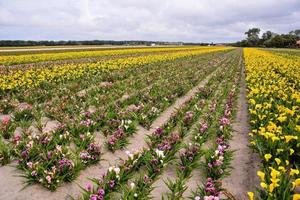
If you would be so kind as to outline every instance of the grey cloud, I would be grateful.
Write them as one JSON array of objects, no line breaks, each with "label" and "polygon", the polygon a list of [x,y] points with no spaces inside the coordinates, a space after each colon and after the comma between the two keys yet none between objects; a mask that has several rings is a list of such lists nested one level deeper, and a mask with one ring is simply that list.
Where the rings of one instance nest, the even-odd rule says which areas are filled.
[{"label": "grey cloud", "polygon": [[73,39],[78,40],[101,39],[126,40],[152,40],[175,41],[208,42],[227,42],[239,40],[244,37],[243,33],[249,28],[255,26],[261,27],[262,30],[269,30],[281,33],[300,28],[300,0],[254,0],[250,1],[226,0],[221,1],[215,0],[167,0],[163,1],[157,0],[53,0],[46,0],[42,1],[36,0],[0,0],[0,39],[45,39],[64,40]]}]

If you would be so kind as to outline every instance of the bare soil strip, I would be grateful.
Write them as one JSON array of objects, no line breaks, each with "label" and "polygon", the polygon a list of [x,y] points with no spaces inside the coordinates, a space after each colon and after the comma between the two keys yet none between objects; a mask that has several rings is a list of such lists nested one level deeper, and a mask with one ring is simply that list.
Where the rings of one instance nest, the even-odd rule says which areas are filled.
[{"label": "bare soil strip", "polygon": [[232,126],[233,130],[233,137],[230,141],[231,150],[235,151],[233,159],[231,163],[232,167],[231,175],[224,179],[222,184],[225,189],[229,192],[238,200],[243,200],[247,199],[247,192],[255,190],[255,186],[259,185],[259,180],[255,172],[259,169],[258,167],[259,159],[257,154],[253,153],[249,146],[249,138],[248,134],[250,131],[250,127],[248,117],[247,101],[246,96],[247,95],[245,79],[245,70],[243,65],[243,68],[237,105],[237,112],[236,119]]},{"label": "bare soil strip", "polygon": [[[119,150],[114,153],[109,152],[105,150],[104,155],[101,157],[105,160],[99,162],[99,164],[91,166],[82,171],[77,179],[71,183],[67,183],[57,189],[56,191],[52,192],[48,190],[37,184],[29,186],[23,189],[25,179],[21,177],[16,176],[16,174],[22,174],[22,172],[15,169],[14,164],[11,166],[5,166],[0,168],[0,200],[4,200],[8,199],[13,200],[36,200],[45,199],[50,200],[69,199],[69,195],[75,196],[79,195],[81,191],[79,185],[83,186],[89,182],[88,178],[96,177],[100,177],[102,173],[105,173],[110,165],[111,164],[115,164],[119,158],[127,158],[125,151],[126,150],[141,149],[148,146],[145,141],[146,136],[151,134],[155,129],[157,127],[162,125],[168,121],[172,113],[178,109],[186,102],[196,94],[199,88],[203,87],[209,80],[213,75],[213,74],[218,72],[219,68],[218,68],[209,75],[195,87],[189,91],[186,95],[176,100],[176,102],[162,113],[152,124],[150,130],[147,130],[139,126],[137,131],[130,139],[131,143],[127,146],[128,147],[124,150]],[[100,142],[105,138],[98,137],[99,143],[103,143],[104,141]]]}]

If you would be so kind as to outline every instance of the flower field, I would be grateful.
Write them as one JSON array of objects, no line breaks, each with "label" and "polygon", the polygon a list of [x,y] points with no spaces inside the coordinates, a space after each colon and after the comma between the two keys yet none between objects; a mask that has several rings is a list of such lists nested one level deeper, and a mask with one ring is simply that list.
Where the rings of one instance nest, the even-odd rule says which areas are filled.
[{"label": "flower field", "polygon": [[258,192],[259,199],[299,199],[300,195],[295,193],[299,192],[300,179],[299,178],[299,157],[300,117],[299,111],[300,95],[299,89],[300,69],[299,57],[285,52],[282,53],[278,52],[274,53],[255,49],[244,49],[247,74],[247,80],[249,91],[248,96],[251,127],[252,131],[250,134],[252,138],[251,143],[252,147],[258,152],[262,160],[261,170],[257,172],[261,182]]},{"label": "flower field", "polygon": [[[177,47],[179,48],[148,48],[128,49],[112,50],[88,51],[70,52],[48,53],[43,53],[18,55],[7,55],[1,56],[0,61],[0,65],[6,65],[6,66],[19,64],[32,63],[46,61],[63,60],[74,59],[90,57],[95,57],[113,55],[127,54],[138,53],[153,52],[172,51],[176,51],[185,50],[188,48],[183,48]],[[191,49],[193,48],[189,48],[187,49]]]},{"label": "flower field", "polygon": [[[31,53],[0,56],[1,69],[0,90],[0,178],[7,181],[0,183],[0,199],[72,199],[89,200],[112,199],[168,199],[172,200],[189,199],[201,200],[244,199],[298,199],[300,181],[299,166],[299,139],[300,135],[299,108],[300,99],[299,84],[300,73],[298,52],[226,47],[198,47],[176,47],[96,50],[53,53]],[[231,175],[238,167],[231,164],[235,159],[239,151],[233,150],[238,133],[247,139],[242,145],[246,148],[250,145],[259,158],[254,163],[259,168],[254,175],[244,172],[245,178],[259,179],[258,183],[236,193],[225,182],[234,182],[238,178]],[[242,92],[246,90],[241,83],[246,83],[249,119],[250,132],[240,132],[235,129],[240,120],[237,114]],[[86,60],[78,62],[82,57]]]},{"label": "flower field", "polygon": [[[0,89],[3,91],[11,90],[19,88],[38,87],[41,83],[53,81],[58,82],[73,79],[77,79],[87,74],[95,74],[106,70],[119,69],[127,67],[146,64],[156,62],[172,60],[182,57],[195,55],[220,50],[219,48],[201,48],[199,49],[190,51],[178,52],[177,53],[178,49],[174,49],[177,51],[167,54],[161,54],[148,56],[132,57],[117,59],[109,60],[105,62],[100,62],[88,64],[73,64],[53,66],[49,68],[35,68],[24,70],[21,69],[9,71],[7,74],[3,74],[0,84]],[[118,53],[126,53],[130,50],[126,50]],[[58,60],[61,57],[57,56]],[[33,58],[33,62],[36,62]],[[21,60],[25,59],[20,58]],[[140,51],[136,50],[138,52]],[[55,58],[57,57],[53,56]]]}]

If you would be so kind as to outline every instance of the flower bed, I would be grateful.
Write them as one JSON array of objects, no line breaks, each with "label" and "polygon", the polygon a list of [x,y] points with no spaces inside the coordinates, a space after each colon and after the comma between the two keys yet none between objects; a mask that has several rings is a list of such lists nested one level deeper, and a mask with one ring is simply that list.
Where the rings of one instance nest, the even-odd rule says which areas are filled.
[{"label": "flower bed", "polygon": [[[293,56],[281,56],[269,52],[256,49],[244,49],[247,74],[248,97],[251,127],[252,131],[249,135],[252,137],[251,144],[254,149],[259,153],[262,165],[260,170],[257,173],[261,181],[260,187],[257,191],[258,198],[263,199],[298,199],[295,189],[299,184],[299,154],[295,153],[300,150],[299,147],[300,127],[299,120],[299,106],[300,102],[299,89],[299,80],[300,76],[299,63]],[[251,198],[254,194],[249,192]]]}]

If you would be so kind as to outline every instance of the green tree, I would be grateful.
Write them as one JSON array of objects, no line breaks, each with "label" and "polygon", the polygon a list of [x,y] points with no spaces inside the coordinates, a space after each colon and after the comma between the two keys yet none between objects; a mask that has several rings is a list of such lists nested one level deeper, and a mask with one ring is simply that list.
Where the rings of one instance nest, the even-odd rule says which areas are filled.
[{"label": "green tree", "polygon": [[269,40],[270,39],[276,35],[276,34],[270,31],[265,31],[267,32],[263,33],[262,38],[263,41]]},{"label": "green tree", "polygon": [[258,46],[260,42],[259,36],[260,30],[259,28],[251,28],[246,32],[245,33],[247,36],[247,40],[248,46]]},{"label": "green tree", "polygon": [[259,37],[260,29],[258,28],[251,28],[246,32],[244,33],[246,34],[248,38],[253,36],[258,37]]},{"label": "green tree", "polygon": [[294,35],[298,37],[299,39],[300,37],[300,29],[295,29],[297,30],[291,31],[289,33],[290,35]]},{"label": "green tree", "polygon": [[279,35],[276,35],[276,36],[264,42],[265,46],[268,47],[275,47],[279,48],[284,46],[284,42],[283,38]]}]

